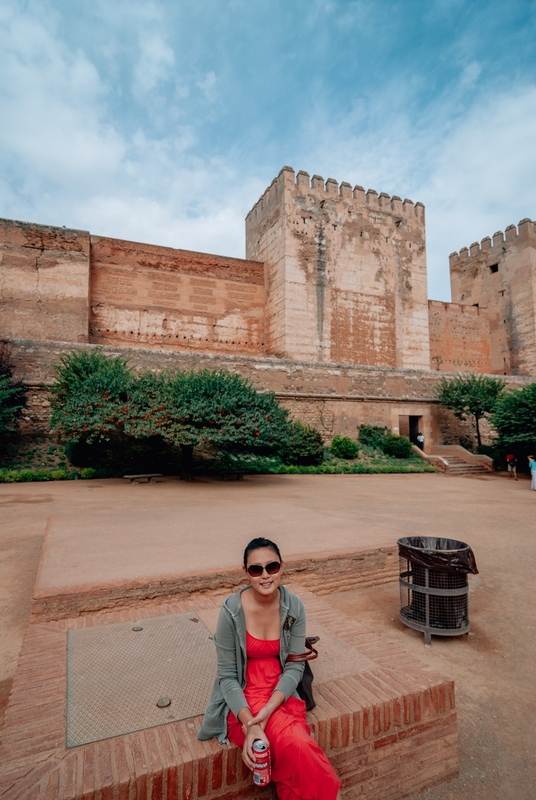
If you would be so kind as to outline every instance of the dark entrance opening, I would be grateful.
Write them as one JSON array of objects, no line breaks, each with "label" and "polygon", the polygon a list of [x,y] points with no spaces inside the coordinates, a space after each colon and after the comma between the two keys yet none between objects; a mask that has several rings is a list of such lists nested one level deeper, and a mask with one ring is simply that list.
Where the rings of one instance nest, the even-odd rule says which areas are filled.
[{"label": "dark entrance opening", "polygon": [[417,436],[421,428],[422,416],[403,415],[399,415],[399,434],[408,437],[413,444],[417,444]]},{"label": "dark entrance opening", "polygon": [[409,416],[409,438],[413,444],[417,444],[417,436],[420,431],[420,424],[422,418],[419,416]]}]

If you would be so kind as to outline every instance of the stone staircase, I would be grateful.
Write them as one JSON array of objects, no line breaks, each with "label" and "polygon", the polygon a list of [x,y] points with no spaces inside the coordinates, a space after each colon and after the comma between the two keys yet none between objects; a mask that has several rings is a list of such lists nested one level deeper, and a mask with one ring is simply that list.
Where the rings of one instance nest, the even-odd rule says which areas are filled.
[{"label": "stone staircase", "polygon": [[489,474],[490,471],[483,464],[469,464],[458,457],[454,456],[446,459],[448,462],[448,467],[447,474],[459,476],[460,475]]},{"label": "stone staircase", "polygon": [[439,456],[447,465],[445,471],[447,475],[456,476],[462,476],[484,474],[488,474],[493,471],[493,460],[486,456],[473,454],[461,446],[455,445],[440,445],[431,447],[430,455],[435,456]]}]

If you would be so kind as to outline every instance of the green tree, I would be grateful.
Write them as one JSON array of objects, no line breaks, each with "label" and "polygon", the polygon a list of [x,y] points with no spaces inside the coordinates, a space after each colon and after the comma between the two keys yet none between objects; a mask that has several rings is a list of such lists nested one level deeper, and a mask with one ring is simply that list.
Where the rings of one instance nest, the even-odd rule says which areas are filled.
[{"label": "green tree", "polygon": [[125,359],[121,357],[107,358],[99,347],[91,350],[74,351],[61,357],[60,364],[55,367],[55,382],[51,389],[53,396],[51,406],[52,410],[51,427],[67,439],[91,443],[95,441],[106,441],[124,431],[125,422],[128,418],[130,407],[129,402],[134,382],[134,377],[128,367]]},{"label": "green tree", "polygon": [[2,348],[0,351],[0,432],[12,430],[16,425],[19,416],[27,401],[26,394],[26,389],[23,383],[13,379],[13,371],[12,364],[6,349]]},{"label": "green tree", "polygon": [[135,383],[128,420],[125,421],[125,433],[137,437],[160,435],[165,442],[181,447],[182,457],[181,480],[193,480],[193,454],[195,446],[210,445],[218,449],[255,451],[270,450],[275,451],[283,440],[289,436],[288,411],[278,404],[273,394],[257,392],[251,382],[242,376],[224,371],[210,371],[205,369],[197,372],[164,372],[157,376],[152,373],[144,373]]},{"label": "green tree", "polygon": [[248,380],[239,375],[218,371],[144,373],[134,377],[123,358],[108,358],[97,348],[89,351],[76,351],[63,357],[56,369],[56,382],[52,389],[53,397],[51,426],[65,437],[78,442],[107,441],[119,435],[142,441],[158,436],[168,444],[180,447],[182,454],[182,479],[191,480],[193,476],[193,454],[195,446],[210,445],[220,449],[275,450],[289,434],[288,411],[280,406],[271,393],[258,393]]},{"label": "green tree", "polygon": [[501,394],[490,417],[490,422],[497,431],[500,443],[506,445],[525,444],[536,445],[536,382],[519,389],[510,389]]},{"label": "green tree", "polygon": [[499,397],[503,391],[505,384],[504,380],[483,375],[477,375],[473,373],[460,373],[454,378],[442,377],[437,388],[437,396],[441,404],[453,411],[455,416],[461,420],[474,418],[478,445],[482,445],[479,422],[482,418],[492,413]]}]

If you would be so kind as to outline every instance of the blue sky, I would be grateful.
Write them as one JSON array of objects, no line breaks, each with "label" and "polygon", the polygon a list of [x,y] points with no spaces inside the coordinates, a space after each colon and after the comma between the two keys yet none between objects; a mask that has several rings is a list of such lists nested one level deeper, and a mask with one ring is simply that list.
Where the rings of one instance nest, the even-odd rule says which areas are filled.
[{"label": "blue sky", "polygon": [[93,233],[229,255],[244,256],[244,216],[283,165],[421,201],[426,207],[430,298],[449,300],[448,254],[525,217],[536,218],[536,1],[517,0],[217,0],[0,0],[0,216],[89,230]]}]

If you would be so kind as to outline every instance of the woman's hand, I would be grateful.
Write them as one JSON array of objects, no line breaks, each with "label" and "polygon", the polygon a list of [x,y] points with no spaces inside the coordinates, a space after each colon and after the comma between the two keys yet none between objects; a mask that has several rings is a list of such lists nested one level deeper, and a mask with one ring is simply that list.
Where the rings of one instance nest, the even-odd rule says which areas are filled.
[{"label": "woman's hand", "polygon": [[245,738],[242,754],[243,761],[251,771],[255,765],[255,756],[252,748],[255,740],[261,739],[269,744],[269,743],[260,724],[252,724],[244,726]]},{"label": "woman's hand", "polygon": [[274,712],[285,700],[285,695],[279,690],[275,690],[266,704],[258,711],[257,715],[246,721],[243,727],[244,733],[246,733],[246,726],[250,727],[254,725],[260,725],[263,731],[264,731],[271,716]]},{"label": "woman's hand", "polygon": [[273,712],[269,705],[265,705],[258,713],[254,718],[247,723],[247,727],[250,727],[254,725],[260,725],[263,731],[264,731],[269,720],[271,715]]}]

